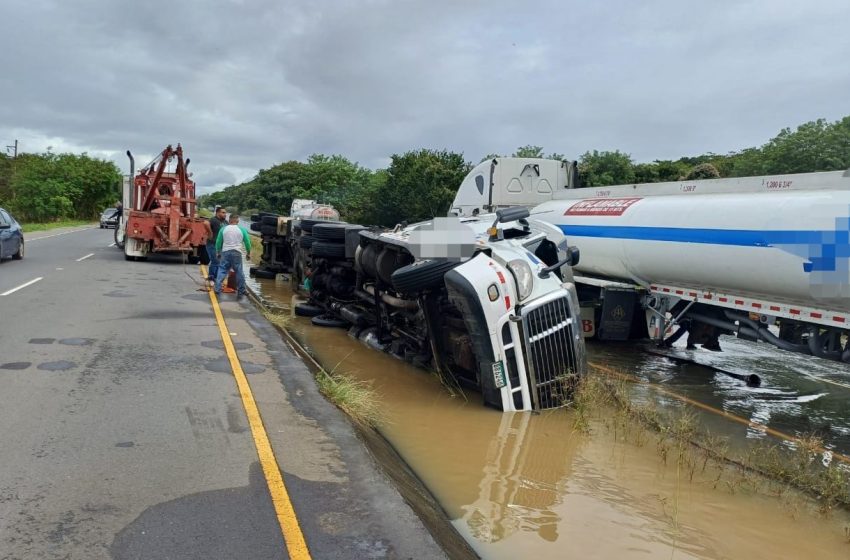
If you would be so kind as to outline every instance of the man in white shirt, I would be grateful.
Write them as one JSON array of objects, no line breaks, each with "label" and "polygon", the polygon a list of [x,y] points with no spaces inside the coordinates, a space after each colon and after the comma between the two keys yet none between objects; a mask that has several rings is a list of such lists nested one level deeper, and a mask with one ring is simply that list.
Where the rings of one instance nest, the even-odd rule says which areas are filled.
[{"label": "man in white shirt", "polygon": [[242,265],[242,247],[244,246],[248,258],[250,259],[251,245],[250,237],[247,231],[238,225],[239,219],[237,214],[231,213],[228,225],[220,229],[216,240],[216,250],[219,264],[214,286],[215,295],[220,295],[223,281],[231,269],[235,271],[237,279],[237,299],[241,299],[246,294],[245,282]]}]

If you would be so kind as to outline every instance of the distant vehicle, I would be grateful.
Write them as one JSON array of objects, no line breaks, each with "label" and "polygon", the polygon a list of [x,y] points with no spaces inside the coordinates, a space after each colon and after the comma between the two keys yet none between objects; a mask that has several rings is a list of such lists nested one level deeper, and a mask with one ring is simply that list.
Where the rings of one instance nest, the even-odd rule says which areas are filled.
[{"label": "distant vehicle", "polygon": [[100,229],[109,228],[118,228],[118,218],[115,214],[117,209],[113,207],[111,207],[104,210],[100,218]]},{"label": "distant vehicle", "polygon": [[0,260],[8,258],[19,260],[24,257],[24,237],[20,224],[5,210],[0,207]]}]

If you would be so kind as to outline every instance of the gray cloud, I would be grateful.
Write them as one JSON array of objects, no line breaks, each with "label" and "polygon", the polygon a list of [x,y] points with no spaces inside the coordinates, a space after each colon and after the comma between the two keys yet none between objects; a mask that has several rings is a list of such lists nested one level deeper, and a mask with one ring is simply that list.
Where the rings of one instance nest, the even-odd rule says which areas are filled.
[{"label": "gray cloud", "polygon": [[820,117],[834,119],[847,115],[850,74],[845,71],[850,39],[844,28],[850,8],[843,0],[806,2],[722,0],[706,3],[660,0],[649,3],[615,1],[602,3],[435,1],[292,2],[232,0],[128,3],[99,0],[68,2],[44,1],[4,5],[0,28],[7,54],[0,61],[0,140],[20,139],[24,150],[78,150],[113,159],[126,169],[126,148],[145,161],[168,143],[183,142],[200,186],[206,190],[251,177],[259,168],[315,152],[340,153],[371,167],[385,165],[390,154],[420,146],[463,151],[470,160],[532,142],[575,158],[587,149],[622,149],[641,161],[714,151],[719,152],[761,144],[782,128]]}]

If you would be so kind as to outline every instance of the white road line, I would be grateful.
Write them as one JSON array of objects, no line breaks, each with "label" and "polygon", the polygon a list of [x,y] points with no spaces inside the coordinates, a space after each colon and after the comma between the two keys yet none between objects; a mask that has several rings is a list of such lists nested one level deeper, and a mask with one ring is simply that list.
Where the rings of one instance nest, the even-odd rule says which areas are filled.
[{"label": "white road line", "polygon": [[0,294],[0,296],[6,296],[18,291],[35,283],[43,279],[43,277],[38,277],[36,278],[16,287],[9,290]]},{"label": "white road line", "polygon": [[70,231],[49,235],[40,237],[28,238],[25,240],[28,242],[36,241],[37,240],[46,239],[78,232],[85,231],[91,229],[95,229],[93,226],[88,228],[78,229]]},{"label": "white road line", "polygon": [[76,259],[76,262],[80,262],[90,257],[94,256],[94,253],[90,253],[78,259]]}]

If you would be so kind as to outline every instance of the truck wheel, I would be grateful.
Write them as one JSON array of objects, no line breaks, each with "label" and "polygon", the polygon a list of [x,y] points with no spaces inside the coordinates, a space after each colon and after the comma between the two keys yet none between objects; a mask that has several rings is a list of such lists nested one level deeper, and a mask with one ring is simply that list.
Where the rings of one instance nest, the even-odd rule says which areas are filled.
[{"label": "truck wheel", "polygon": [[403,293],[414,293],[429,288],[442,285],[444,275],[449,271],[459,265],[461,261],[424,259],[400,268],[394,272],[391,277],[394,288]]},{"label": "truck wheel", "polygon": [[262,216],[259,214],[252,214],[250,217],[251,222],[261,222],[262,220]]},{"label": "truck wheel", "polygon": [[260,232],[262,235],[277,236],[277,225],[271,225],[263,224],[260,228]]},{"label": "truck wheel", "polygon": [[345,245],[323,241],[316,241],[312,243],[311,252],[314,257],[337,258],[345,258]]},{"label": "truck wheel", "polygon": [[301,248],[308,249],[313,245],[314,239],[311,235],[302,235],[299,240],[299,244]]},{"label": "truck wheel", "polygon": [[345,237],[346,227],[350,224],[332,223],[316,223],[312,229],[312,234],[317,240],[334,241],[344,241]]},{"label": "truck wheel", "polygon": [[324,309],[318,306],[305,303],[298,303],[294,308],[294,312],[296,316],[307,317],[315,317],[323,314],[325,311]]},{"label": "truck wheel", "polygon": [[311,323],[316,326],[336,328],[348,327],[350,324],[346,321],[337,318],[330,315],[318,315],[320,316],[315,316],[311,319]]},{"label": "truck wheel", "polygon": [[260,232],[262,229],[262,224],[258,222],[252,222],[249,227],[251,231]]},{"label": "truck wheel", "polygon": [[263,215],[261,221],[263,225],[274,226],[276,230],[278,220],[278,215]]},{"label": "truck wheel", "polygon": [[311,233],[314,226],[318,224],[331,224],[342,223],[340,222],[324,220],[306,219],[301,219],[300,222],[300,226],[304,232]]}]

